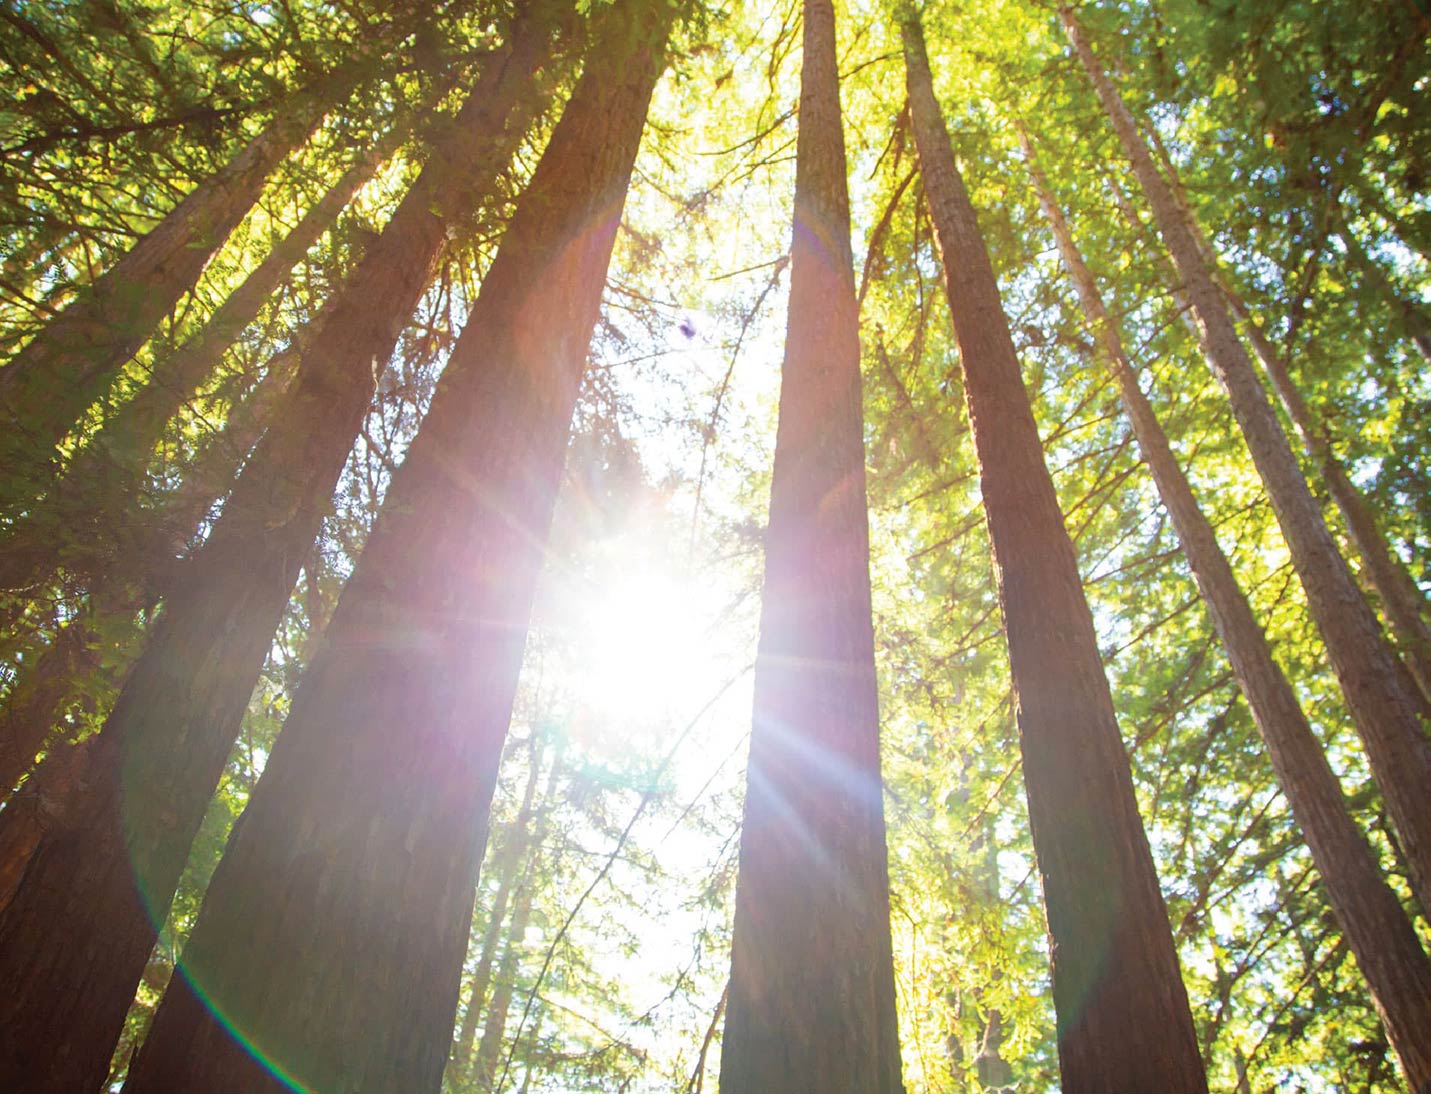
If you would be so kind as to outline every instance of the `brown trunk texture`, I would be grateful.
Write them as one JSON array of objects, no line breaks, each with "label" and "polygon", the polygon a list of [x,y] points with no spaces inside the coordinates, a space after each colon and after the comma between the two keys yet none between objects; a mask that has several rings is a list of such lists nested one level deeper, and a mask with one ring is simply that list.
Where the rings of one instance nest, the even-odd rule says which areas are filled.
[{"label": "brown trunk texture", "polygon": [[1279,781],[1306,840],[1341,927],[1371,989],[1374,1000],[1413,1090],[1431,1089],[1431,966],[1408,916],[1381,873],[1374,854],[1349,813],[1340,786],[1217,541],[1214,530],[1202,512],[1150,404],[1138,386],[1136,373],[1045,176],[1036,164],[1030,141],[1019,131],[1039,200],[1106,364],[1113,373],[1139,445],[1265,743]]},{"label": "brown trunk texture", "polygon": [[87,762],[94,737],[78,744],[68,744],[52,749],[45,762],[5,804],[6,822],[0,829],[0,914],[8,906],[23,876],[25,867],[46,833],[65,823],[64,811],[75,798],[75,791],[87,778]]},{"label": "brown trunk texture", "polygon": [[1020,371],[992,267],[933,92],[921,27],[906,23],[905,56],[917,149],[959,348],[1010,655],[1029,815],[1047,911],[1063,1090],[1067,1092],[1206,1092],[1206,1080],[1154,864],[1136,804],[1129,763],[1119,731],[1090,613]]},{"label": "brown trunk texture", "polygon": [[584,73],[507,231],[418,435],[393,479],[381,515],[304,679],[261,779],[214,876],[181,964],[127,1080],[130,1093],[176,1090],[279,1091],[287,1080],[317,1090],[420,1092],[437,1090],[447,1058],[490,800],[520,667],[531,601],[565,454],[566,440],[649,97],[661,68],[671,8],[659,1],[613,7]]},{"label": "brown trunk texture", "polygon": [[152,454],[167,425],[214,372],[225,353],[315,243],[330,229],[351,199],[396,148],[408,130],[402,126],[360,157],[300,220],[222,304],[196,336],[173,353],[158,360],[146,385],[113,413],[48,490],[0,540],[0,588],[17,589],[45,582],[66,560],[55,544],[73,536],[83,552],[89,535],[108,538],[125,529],[127,517],[140,503]]},{"label": "brown trunk texture", "polygon": [[352,88],[353,77],[337,73],[321,93],[303,94],[281,108],[271,122],[219,171],[193,190],[128,252],[43,329],[0,372],[0,464],[6,468],[6,484],[0,496],[0,514],[9,515],[47,487],[57,444],[70,432],[87,408],[107,391],[124,366],[183,295],[194,287],[208,262],[255,203],[273,169],[316,128],[329,103]]},{"label": "brown trunk texture", "polygon": [[449,222],[489,192],[540,102],[534,86],[546,52],[547,30],[520,21],[510,43],[489,62],[461,114],[453,142],[438,150],[301,355],[300,378],[248,463],[207,543],[169,583],[163,618],[132,671],[96,743],[83,800],[63,810],[68,823],[47,833],[33,854],[10,905],[0,917],[0,1026],[0,1087],[66,1093],[98,1086],[155,936],[155,924],[163,921],[191,842],[221,774],[278,623],[373,392],[374,365],[384,362],[427,281]]},{"label": "brown trunk texture", "polygon": [[902,1091],[889,920],[889,895],[870,593],[859,337],[833,12],[830,0],[805,0],[789,309],[765,558],[760,639],[754,679],[754,712],[737,880],[732,965],[722,1049],[720,1087],[724,1094],[890,1094]]},{"label": "brown trunk texture", "polygon": [[1139,179],[1198,321],[1205,356],[1225,390],[1276,515],[1301,583],[1405,853],[1417,896],[1423,908],[1431,907],[1431,743],[1418,715],[1420,699],[1381,631],[1380,624],[1335,543],[1194,238],[1118,92],[1100,66],[1070,9],[1059,10],[1068,36]]}]

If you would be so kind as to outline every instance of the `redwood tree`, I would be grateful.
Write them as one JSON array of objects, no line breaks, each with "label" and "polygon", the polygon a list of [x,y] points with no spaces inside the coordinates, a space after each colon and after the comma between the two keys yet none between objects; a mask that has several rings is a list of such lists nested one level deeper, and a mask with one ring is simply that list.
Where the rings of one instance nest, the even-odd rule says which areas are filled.
[{"label": "redwood tree", "polygon": [[118,261],[54,318],[0,371],[0,462],[6,469],[4,494],[0,494],[0,512],[7,513],[43,487],[55,450],[92,402],[106,392],[130,357],[143,345],[160,321],[197,282],[206,265],[258,199],[272,170],[311,133],[332,103],[348,95],[362,70],[352,63],[282,105],[266,127],[217,172],[194,189]]},{"label": "redwood tree", "polygon": [[1351,817],[1337,779],[1265,637],[1149,403],[1139,387],[1136,372],[1048,182],[1035,161],[1031,142],[1019,131],[1037,195],[1105,363],[1112,372],[1139,445],[1268,750],[1276,775],[1303,833],[1340,924],[1366,978],[1392,1044],[1415,1091],[1431,1088],[1431,1044],[1424,1034],[1431,1029],[1431,964],[1405,911],[1381,873],[1373,851]]},{"label": "redwood tree", "polygon": [[531,603],[564,460],[567,438],[630,175],[674,11],[664,0],[644,0],[607,9],[580,82],[519,204],[421,428],[391,484],[380,517],[300,688],[271,757],[213,879],[184,955],[130,1074],[127,1091],[278,1091],[288,1081],[318,1090],[433,1091],[448,1057],[488,811],[520,667]]},{"label": "redwood tree", "polygon": [[1198,323],[1205,358],[1225,390],[1275,513],[1306,596],[1405,853],[1414,888],[1423,907],[1431,907],[1431,742],[1419,716],[1420,696],[1384,637],[1379,623],[1334,540],[1193,235],[1118,91],[1101,67],[1070,7],[1059,8],[1066,33],[1140,182]]},{"label": "redwood tree", "polygon": [[860,353],[833,11],[830,0],[805,0],[790,293],[765,561],[760,640],[754,679],[754,713],[737,882],[732,961],[719,1080],[724,1094],[792,1094],[807,1091],[889,1094],[902,1090],[889,923],[889,897],[869,576]]},{"label": "redwood tree", "polygon": [[[115,671],[122,674],[139,651],[126,640],[141,633],[140,613],[160,599],[185,562],[176,557],[176,545],[191,542],[204,518],[234,481],[236,471],[259,439],[292,380],[293,362],[286,355],[270,360],[263,375],[241,402],[231,408],[223,428],[199,449],[180,483],[153,508],[127,515],[121,551],[108,550],[114,543],[93,535],[84,556],[84,603],[46,645],[40,635],[31,636],[30,651],[0,705],[0,797],[31,769],[37,753],[64,727],[62,716],[84,694],[86,673],[93,668],[100,640],[121,651]],[[54,800],[54,793],[27,784],[24,793],[42,793]],[[7,868],[18,869],[24,864],[7,863]]]},{"label": "redwood tree", "polygon": [[[12,900],[0,917],[0,980],[9,986],[0,1001],[0,1085],[37,1091],[91,1089],[98,1085],[193,839],[219,778],[280,618],[369,404],[378,363],[384,362],[428,279],[451,224],[490,191],[543,99],[535,90],[549,52],[555,5],[534,4],[517,16],[508,42],[488,59],[451,135],[440,145],[386,228],[301,350],[301,377],[247,465],[208,541],[169,587],[163,614],[86,760],[87,769],[26,863]],[[6,824],[23,822],[0,812],[0,847],[26,846],[2,835]]]},{"label": "redwood tree", "polygon": [[169,354],[160,353],[145,385],[107,419],[44,494],[0,539],[0,589],[17,589],[44,581],[69,560],[68,553],[55,550],[56,542],[73,541],[81,560],[95,551],[91,529],[104,541],[105,554],[125,549],[112,541],[117,529],[122,540],[140,499],[153,450],[170,420],[213,374],[223,356],[312,247],[332,227],[349,202],[409,134],[408,125],[398,125],[373,146],[365,150],[224,301],[194,337]]},{"label": "redwood tree", "polygon": [[957,338],[1010,657],[1029,815],[1048,919],[1062,1086],[1070,1094],[1099,1091],[1205,1092],[1206,1079],[1153,860],[1137,808],[1131,776],[1073,549],[1057,502],[988,253],[955,159],[933,87],[920,24],[913,16],[904,25],[905,63],[917,152]]}]

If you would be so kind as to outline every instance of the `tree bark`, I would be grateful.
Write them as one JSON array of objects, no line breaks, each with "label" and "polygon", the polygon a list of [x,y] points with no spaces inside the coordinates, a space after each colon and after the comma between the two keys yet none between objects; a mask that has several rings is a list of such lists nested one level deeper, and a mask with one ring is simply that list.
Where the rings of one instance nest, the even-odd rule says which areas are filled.
[{"label": "tree bark", "polygon": [[94,737],[77,744],[67,744],[52,751],[46,762],[5,804],[7,822],[0,829],[0,914],[8,906],[23,876],[25,867],[45,834],[64,823],[64,811],[75,798],[75,787],[86,779],[89,749]]},{"label": "tree bark", "polygon": [[514,215],[418,434],[391,484],[381,514],[294,700],[289,717],[209,888],[182,959],[186,976],[173,981],[129,1076],[127,1091],[215,1090],[277,1092],[283,1077],[314,1090],[436,1091],[447,1059],[489,806],[518,676],[536,578],[564,460],[567,436],[649,98],[661,69],[672,6],[653,1],[609,8],[586,70]]},{"label": "tree bark", "polygon": [[348,92],[356,81],[356,67],[335,73],[317,90],[299,95],[279,109],[269,124],[220,170],[193,190],[126,254],[70,304],[0,370],[0,464],[6,468],[6,484],[0,496],[0,514],[15,516],[17,507],[46,488],[58,445],[94,401],[103,396],[124,366],[183,295],[194,287],[206,266],[259,197],[272,170],[315,129],[330,103]]},{"label": "tree bark", "polygon": [[1425,719],[1427,711],[1426,701],[1431,700],[1431,628],[1425,620],[1426,599],[1403,563],[1396,558],[1377,524],[1373,510],[1336,455],[1329,436],[1320,425],[1295,384],[1284,360],[1242,303],[1230,290],[1224,289],[1230,306],[1241,320],[1256,353],[1311,460],[1321,470],[1329,492],[1342,514],[1352,543],[1363,563],[1365,576],[1381,602],[1394,634],[1399,638],[1404,664],[1421,696],[1411,695]]},{"label": "tree bark", "polygon": [[1206,1080],[1164,904],[1136,798],[1071,540],[1065,529],[986,248],[935,98],[920,26],[913,18],[905,25],[905,59],[918,153],[961,358],[1010,654],[1028,807],[1048,918],[1063,1089],[1071,1094],[1098,1091],[1206,1092]]},{"label": "tree bark", "polygon": [[159,358],[146,385],[112,414],[46,491],[0,539],[0,589],[18,589],[42,583],[64,564],[64,552],[55,548],[67,538],[78,539],[81,552],[90,534],[104,538],[125,527],[125,517],[138,505],[153,452],[169,422],[213,374],[223,356],[310,249],[329,230],[354,196],[396,149],[409,130],[401,125],[364,153],[310,209],[218,309],[195,337],[171,354]]},{"label": "tree bark", "polygon": [[1338,781],[1266,639],[1148,401],[1138,386],[1136,373],[1045,176],[1035,161],[1032,146],[1020,127],[1020,137],[1038,198],[1107,367],[1112,371],[1140,447],[1263,738],[1278,779],[1307,842],[1340,925],[1370,987],[1374,1001],[1413,1090],[1431,1090],[1431,966],[1410,919],[1382,875],[1373,852],[1350,815]]},{"label": "tree bark", "polygon": [[0,1085],[60,1093],[98,1086],[133,992],[230,749],[279,620],[370,400],[375,378],[428,279],[450,222],[489,192],[542,100],[535,86],[548,51],[549,21],[518,19],[509,43],[485,67],[451,137],[434,156],[301,353],[300,378],[245,468],[210,537],[168,588],[163,615],[97,740],[84,800],[64,812],[70,823],[47,833],[33,854],[11,904],[0,917],[0,980],[10,987],[0,1000]]},{"label": "tree bark", "polygon": [[1204,355],[1225,389],[1277,517],[1286,543],[1373,770],[1380,785],[1407,858],[1417,896],[1423,908],[1431,907],[1431,744],[1418,716],[1419,700],[1334,541],[1193,236],[1117,91],[1104,73],[1068,6],[1059,11],[1069,38],[1142,185],[1200,326]]},{"label": "tree bark", "polygon": [[896,1018],[869,575],[860,354],[833,10],[829,0],[805,0],[790,295],[765,561],[760,640],[754,679],[754,715],[739,859],[731,973],[719,1084],[725,1094],[803,1093],[894,1094],[903,1090]]}]

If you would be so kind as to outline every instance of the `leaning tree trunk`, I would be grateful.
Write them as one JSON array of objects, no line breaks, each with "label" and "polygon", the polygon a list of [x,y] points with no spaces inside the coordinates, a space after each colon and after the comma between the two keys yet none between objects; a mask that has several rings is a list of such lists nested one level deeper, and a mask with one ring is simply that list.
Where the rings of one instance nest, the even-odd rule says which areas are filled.
[{"label": "leaning tree trunk", "polygon": [[0,915],[8,907],[24,875],[25,868],[45,833],[63,823],[62,810],[73,799],[75,786],[86,779],[89,753],[94,737],[77,744],[67,744],[52,751],[43,766],[5,805],[6,823],[0,827]]},{"label": "leaning tree trunk", "polygon": [[1228,304],[1239,317],[1278,397],[1289,416],[1309,458],[1321,469],[1327,488],[1344,519],[1353,546],[1362,560],[1365,575],[1381,602],[1394,634],[1399,638],[1405,665],[1421,695],[1411,697],[1426,717],[1427,706],[1423,700],[1431,700],[1431,628],[1425,620],[1426,599],[1403,563],[1395,556],[1377,524],[1373,510],[1336,455],[1330,439],[1297,388],[1282,357],[1238,298],[1225,288]]},{"label": "leaning tree trunk", "polygon": [[[1366,577],[1380,600],[1401,647],[1406,668],[1419,695],[1412,694],[1423,719],[1431,716],[1431,629],[1426,622],[1427,600],[1406,567],[1395,555],[1378,526],[1372,508],[1337,457],[1330,437],[1300,392],[1283,357],[1216,265],[1215,252],[1201,229],[1193,209],[1170,161],[1165,154],[1159,155],[1184,222],[1225,301],[1244,329],[1277,397],[1289,417],[1309,459],[1321,470],[1329,492],[1342,514],[1353,545],[1362,560]],[[1341,236],[1350,253],[1355,245],[1343,222]],[[1327,196],[1335,211],[1334,195]],[[1328,220],[1339,219],[1334,210]]]},{"label": "leaning tree trunk", "polygon": [[[236,472],[261,435],[292,378],[292,362],[283,354],[271,361],[264,375],[241,403],[232,410],[221,431],[200,449],[184,478],[157,508],[115,515],[121,526],[105,540],[95,537],[84,554],[85,605],[44,648],[34,648],[34,658],[21,671],[0,709],[0,800],[34,764],[36,755],[60,730],[60,720],[82,692],[85,673],[95,666],[97,642],[105,641],[110,658],[120,649],[117,670],[121,674],[138,651],[127,648],[140,631],[139,614],[157,602],[182,568],[184,550],[215,503],[233,483]],[[0,848],[0,871],[21,869]],[[73,780],[65,778],[66,795],[73,793]],[[112,540],[124,544],[122,553],[115,552]]]},{"label": "leaning tree trunk", "polygon": [[653,0],[609,8],[580,82],[517,209],[422,425],[392,483],[377,523],[295,698],[291,713],[214,877],[183,956],[184,977],[172,982],[125,1087],[132,1093],[171,1090],[279,1091],[278,1073],[311,1090],[435,1091],[446,1063],[489,807],[520,668],[526,629],[591,334],[650,96],[661,69],[673,6]]},{"label": "leaning tree trunk", "polygon": [[1058,1019],[1062,1088],[1072,1094],[1100,1091],[1206,1092],[1206,1080],[1164,904],[1134,790],[1071,540],[1066,532],[998,292],[997,282],[935,98],[920,25],[913,18],[905,25],[905,58],[917,149],[960,353],[1010,655],[1032,837],[1042,879],[1051,944],[1054,1001]]},{"label": "leaning tree trunk", "polygon": [[180,298],[194,287],[207,264],[257,200],[271,171],[316,128],[329,104],[352,89],[359,69],[352,66],[335,74],[320,90],[303,94],[280,107],[268,125],[219,171],[199,185],[114,265],[65,308],[0,371],[0,464],[7,470],[0,496],[0,514],[9,515],[47,487],[57,444],[64,439],[90,405],[104,395],[121,370]]},{"label": "leaning tree trunk", "polygon": [[1276,515],[1309,603],[1407,859],[1414,889],[1423,908],[1431,907],[1431,744],[1418,716],[1419,700],[1350,569],[1336,545],[1195,240],[1124,103],[1096,59],[1068,6],[1059,10],[1069,38],[1140,181],[1201,328],[1204,355],[1226,391]]},{"label": "leaning tree trunk", "polygon": [[893,1094],[902,1090],[889,920],[890,912],[869,575],[860,354],[833,10],[829,0],[805,0],[790,294],[765,562],[760,641],[754,680],[754,717],[739,858],[731,972],[721,1060],[720,1089],[727,1094],[809,1091],[850,1094]]},{"label": "leaning tree trunk", "polygon": [[488,60],[446,146],[440,147],[301,352],[300,379],[247,465],[208,541],[168,586],[163,615],[97,740],[82,801],[64,807],[66,823],[44,834],[0,923],[0,981],[9,987],[0,999],[0,1084],[38,1092],[92,1089],[99,1084],[155,935],[155,924],[163,921],[192,840],[219,779],[279,620],[370,401],[377,363],[384,363],[426,283],[450,224],[490,191],[541,102],[537,84],[547,53],[550,21],[518,19],[510,43]]},{"label": "leaning tree trunk", "polygon": [[352,198],[402,142],[409,129],[401,125],[364,153],[312,207],[222,304],[194,338],[157,362],[146,385],[110,416],[59,477],[0,540],[0,589],[18,589],[43,583],[64,565],[63,551],[56,551],[57,536],[78,539],[83,552],[90,536],[109,537],[124,526],[126,517],[138,505],[153,452],[167,425],[215,371],[221,359],[314,244],[330,229]]},{"label": "leaning tree trunk", "polygon": [[1431,1089],[1431,966],[1409,917],[1380,872],[1374,853],[1350,815],[1339,784],[1287,678],[1280,669],[1208,521],[1201,510],[1151,406],[1138,386],[1136,373],[1045,176],[1035,162],[1031,144],[1021,128],[1019,133],[1038,198],[1108,369],[1112,371],[1140,447],[1263,738],[1279,782],[1301,828],[1345,936],[1370,987],[1374,1001],[1413,1090]]},{"label": "leaning tree trunk", "polygon": [[59,717],[76,696],[80,682],[95,663],[91,609],[87,605],[51,636],[48,644],[42,643],[39,635],[34,636],[17,667],[15,679],[0,705],[0,802],[4,801],[27,772]]},{"label": "leaning tree trunk", "polygon": [[[82,808],[90,777],[88,763],[98,738],[92,737],[76,745],[62,742],[59,719],[76,701],[86,672],[98,658],[95,647],[101,640],[111,647],[104,656],[115,658],[114,646],[121,647],[114,673],[123,675],[142,635],[139,613],[155,602],[183,563],[176,559],[172,538],[187,539],[233,479],[233,471],[257,441],[275,398],[280,397],[292,374],[285,361],[274,361],[269,372],[195,461],[190,473],[166,502],[164,517],[148,529],[145,550],[128,570],[101,574],[83,609],[37,657],[31,671],[21,675],[0,716],[0,774],[9,788],[34,767],[24,785],[5,802],[5,820],[0,826],[0,913],[4,909],[46,831],[77,823],[73,809]],[[34,766],[35,754],[46,748],[44,760]]]}]

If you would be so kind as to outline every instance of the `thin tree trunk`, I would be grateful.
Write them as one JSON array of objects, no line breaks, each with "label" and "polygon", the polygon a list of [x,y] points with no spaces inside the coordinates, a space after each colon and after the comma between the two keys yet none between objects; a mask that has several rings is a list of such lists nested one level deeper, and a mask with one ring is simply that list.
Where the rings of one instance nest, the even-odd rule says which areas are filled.
[{"label": "thin tree trunk", "polygon": [[739,857],[731,973],[719,1086],[725,1094],[818,1090],[830,1094],[893,1094],[903,1090],[896,1018],[869,573],[859,336],[833,14],[830,0],[805,0],[790,294],[765,562],[760,642],[754,677],[754,716]]},{"label": "thin tree trunk", "polygon": [[64,563],[63,552],[54,549],[58,534],[84,541],[89,535],[110,536],[139,502],[154,449],[169,422],[213,374],[223,356],[313,245],[329,230],[352,198],[396,149],[409,130],[401,125],[364,153],[310,209],[218,309],[195,337],[171,354],[158,359],[147,384],[109,418],[35,505],[0,540],[0,588],[15,589],[43,583]]},{"label": "thin tree trunk", "polygon": [[[248,397],[231,413],[222,431],[200,450],[187,475],[158,509],[122,515],[125,524],[116,537],[127,546],[122,558],[115,558],[105,543],[102,558],[89,558],[85,576],[89,590],[83,609],[42,649],[36,649],[33,665],[20,676],[7,695],[0,719],[0,798],[32,767],[36,755],[57,730],[60,718],[76,701],[85,674],[97,659],[94,647],[101,639],[111,645],[107,657],[139,632],[138,613],[157,601],[182,568],[184,554],[199,525],[233,481],[235,472],[258,440],[292,377],[291,360],[276,357]],[[0,849],[0,870],[18,870],[24,865],[8,861]],[[123,672],[132,653],[122,650],[117,671]]]},{"label": "thin tree trunk", "polygon": [[437,151],[302,353],[300,379],[247,465],[209,539],[166,590],[165,611],[98,738],[84,801],[64,812],[73,822],[45,835],[0,923],[0,980],[10,987],[0,998],[0,1086],[23,1084],[28,1091],[72,1091],[97,1087],[155,936],[154,924],[163,921],[190,846],[224,766],[272,638],[372,395],[376,365],[384,363],[426,283],[450,222],[490,190],[541,102],[536,86],[550,26],[519,19],[510,43],[485,66],[448,146]]},{"label": "thin tree trunk", "polygon": [[87,614],[82,612],[55,633],[47,646],[34,642],[18,666],[16,679],[0,706],[0,801],[4,799],[30,769],[59,715],[75,696],[77,681],[94,665],[93,634]]},{"label": "thin tree trunk", "polygon": [[[1337,457],[1331,439],[1301,394],[1284,359],[1217,266],[1215,252],[1202,230],[1167,152],[1159,147],[1160,157],[1179,210],[1207,268],[1236,319],[1241,322],[1256,354],[1310,459],[1320,468],[1331,496],[1342,513],[1354,547],[1361,558],[1370,584],[1380,599],[1400,644],[1408,673],[1419,696],[1413,694],[1423,719],[1431,716],[1431,627],[1426,623],[1427,600],[1405,566],[1394,554],[1378,527],[1372,509]],[[1350,252],[1355,244],[1342,224],[1341,235]],[[1381,287],[1391,296],[1389,285],[1383,280]],[[1339,220],[1334,210],[1329,221]]]},{"label": "thin tree trunk", "polygon": [[130,1093],[179,1090],[278,1091],[280,1082],[226,1031],[237,1027],[278,1071],[312,1090],[435,1091],[447,1060],[490,801],[517,681],[530,609],[593,325],[650,96],[661,69],[672,6],[652,1],[608,8],[584,74],[508,227],[418,435],[394,477],[378,521],[294,701],[291,713],[217,870],[182,959],[187,976],[172,983],[127,1082]]},{"label": "thin tree trunk", "polygon": [[506,919],[507,908],[529,845],[533,803],[540,772],[540,739],[534,736],[529,749],[530,771],[522,802],[501,855],[494,864],[498,881],[479,952],[479,959],[470,982],[469,998],[459,1033],[452,1050],[450,1064],[460,1074],[466,1073],[471,1063],[477,1017],[482,1011],[490,981],[497,948]]},{"label": "thin tree trunk", "polygon": [[81,293],[0,371],[0,464],[6,468],[6,484],[0,495],[0,512],[10,511],[46,488],[56,448],[91,404],[104,395],[121,370],[180,298],[194,287],[207,264],[257,200],[274,168],[314,130],[331,102],[350,91],[358,70],[353,66],[330,77],[318,91],[299,95],[278,110],[271,122],[226,165],[192,191],[110,269]]},{"label": "thin tree trunk", "polygon": [[1408,916],[1380,872],[1374,853],[1350,815],[1339,784],[1288,680],[1280,669],[1206,517],[1202,513],[1151,406],[1138,385],[1135,369],[1107,312],[1094,279],[1077,250],[1066,221],[1021,129],[1020,136],[1038,197],[1107,367],[1113,372],[1139,444],[1263,738],[1276,774],[1305,838],[1345,936],[1371,988],[1373,998],[1414,1091],[1431,1088],[1431,966]]},{"label": "thin tree trunk", "polygon": [[479,1091],[491,1092],[500,1060],[506,1026],[515,990],[516,975],[523,950],[523,940],[529,923],[535,884],[534,872],[530,872],[519,891],[501,963],[498,969],[491,1004],[486,1008],[482,1036],[472,1070]]},{"label": "thin tree trunk", "polygon": [[1133,785],[1073,548],[1064,525],[984,242],[958,169],[933,89],[920,26],[913,18],[905,25],[905,57],[916,142],[961,357],[1010,655],[1030,821],[1043,887],[1051,941],[1054,1002],[1058,1018],[1062,1088],[1071,1094],[1099,1091],[1206,1092],[1206,1081],[1165,907],[1135,799]]},{"label": "thin tree trunk", "polygon": [[1223,286],[1231,308],[1242,322],[1256,353],[1270,379],[1273,388],[1292,421],[1308,455],[1321,470],[1328,490],[1343,515],[1352,543],[1363,563],[1366,576],[1377,595],[1400,643],[1405,665],[1420,696],[1411,696],[1426,717],[1425,700],[1431,700],[1431,627],[1425,621],[1426,599],[1403,563],[1395,556],[1378,526],[1370,505],[1337,458],[1331,441],[1294,384],[1286,363],[1237,296]]},{"label": "thin tree trunk", "polygon": [[1124,104],[1082,34],[1070,8],[1059,9],[1067,34],[1143,187],[1201,327],[1204,354],[1230,397],[1231,405],[1278,518],[1288,548],[1370,762],[1405,851],[1421,907],[1431,907],[1431,745],[1418,716],[1419,699],[1381,631],[1379,622],[1336,546],[1196,242]]}]

